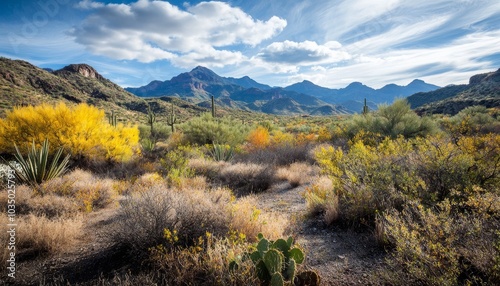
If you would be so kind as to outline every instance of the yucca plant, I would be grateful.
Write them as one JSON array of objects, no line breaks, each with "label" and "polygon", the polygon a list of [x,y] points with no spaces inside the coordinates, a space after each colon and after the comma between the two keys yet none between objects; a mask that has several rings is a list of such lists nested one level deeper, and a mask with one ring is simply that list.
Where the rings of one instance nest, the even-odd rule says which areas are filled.
[{"label": "yucca plant", "polygon": [[70,154],[66,155],[62,160],[60,160],[63,150],[62,148],[58,149],[49,161],[49,143],[47,138],[43,143],[40,149],[37,149],[34,142],[33,142],[31,150],[29,151],[26,160],[15,144],[16,151],[15,157],[21,168],[22,172],[15,172],[16,177],[20,182],[29,184],[33,186],[37,186],[46,181],[57,177],[63,174],[67,169],[69,162]]},{"label": "yucca plant", "polygon": [[234,149],[231,145],[231,147],[221,144],[218,144],[214,143],[211,148],[210,153],[212,157],[215,161],[230,161],[234,156]]},{"label": "yucca plant", "polygon": [[140,142],[141,144],[142,150],[149,153],[153,152],[154,148],[155,148],[156,144],[155,140],[149,139],[150,138],[145,138]]}]

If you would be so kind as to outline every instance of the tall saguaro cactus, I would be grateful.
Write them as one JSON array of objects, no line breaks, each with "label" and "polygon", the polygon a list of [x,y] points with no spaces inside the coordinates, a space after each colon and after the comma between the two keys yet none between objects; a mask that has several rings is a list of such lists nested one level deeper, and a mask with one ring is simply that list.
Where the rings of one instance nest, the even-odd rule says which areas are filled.
[{"label": "tall saguaro cactus", "polygon": [[154,133],[154,124],[156,121],[156,116],[154,112],[152,111],[150,107],[148,107],[147,121],[150,126],[151,134],[152,136]]},{"label": "tall saguaro cactus", "polygon": [[369,110],[368,106],[367,105],[367,101],[365,97],[364,102],[364,104],[362,113],[365,115],[368,114]]},{"label": "tall saguaro cactus", "polygon": [[115,127],[117,126],[117,117],[115,113],[113,112],[115,111],[111,111],[111,113],[108,117],[109,124]]},{"label": "tall saguaro cactus", "polygon": [[216,117],[216,112],[215,103],[214,96],[211,96],[211,103],[212,113],[212,117],[216,118],[214,117]]},{"label": "tall saguaro cactus", "polygon": [[171,127],[172,134],[173,133],[175,132],[175,127],[174,125],[176,124],[177,120],[176,116],[174,112],[174,105],[172,102],[171,107],[171,112],[169,116],[167,118],[167,125]]}]

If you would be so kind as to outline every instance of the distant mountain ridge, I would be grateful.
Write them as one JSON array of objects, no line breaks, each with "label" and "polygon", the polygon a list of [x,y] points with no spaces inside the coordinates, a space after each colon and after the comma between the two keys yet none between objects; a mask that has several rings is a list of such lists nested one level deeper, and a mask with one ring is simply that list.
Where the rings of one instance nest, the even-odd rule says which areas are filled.
[{"label": "distant mountain ridge", "polygon": [[[305,81],[288,86],[284,88],[274,87],[259,83],[247,76],[240,78],[221,77],[209,69],[199,66],[188,72],[182,73],[167,81],[153,81],[146,86],[135,88],[125,88],[130,92],[143,97],[176,96],[196,103],[203,104],[213,96],[229,107],[236,107],[246,110],[260,111],[275,114],[309,114],[330,111],[336,113],[350,113],[361,112],[364,99],[368,99],[371,110],[376,108],[379,103],[392,103],[396,97],[406,97],[416,92],[435,90],[438,86],[428,84],[420,80],[415,80],[406,86],[400,86],[393,84],[389,84],[378,90],[367,86],[359,82],[353,82],[345,88],[337,89],[332,89],[319,86],[309,81]],[[288,98],[294,100],[276,100],[281,98]],[[321,108],[328,105],[332,108]]]},{"label": "distant mountain ridge", "polygon": [[349,112],[342,108],[325,102],[318,98],[310,95],[288,90],[281,88],[273,88],[267,85],[261,84],[247,76],[240,78],[231,78],[221,77],[209,69],[204,67],[199,66],[188,72],[182,73],[169,80],[163,81],[153,81],[145,86],[137,88],[126,88],[126,90],[139,96],[146,97],[177,96],[202,106],[207,106],[207,102],[214,96],[219,104],[226,107],[235,108],[250,111],[257,111],[266,113],[282,115],[305,114],[309,114],[314,111],[319,113],[318,108],[325,106],[332,106],[328,109],[319,109],[334,112],[328,114],[343,114]]},{"label": "distant mountain ridge", "polygon": [[488,108],[495,107],[500,107],[500,68],[497,71],[475,75],[470,78],[469,84],[459,85],[451,85],[429,92],[422,92],[411,95],[407,99],[411,106],[420,114],[432,114],[436,113],[453,115],[465,108],[469,106],[480,105]]},{"label": "distant mountain ridge", "polygon": [[309,81],[305,81],[285,87],[285,90],[295,91],[315,96],[328,103],[333,104],[342,105],[352,112],[359,112],[362,108],[364,99],[366,98],[371,106],[376,108],[376,105],[384,103],[390,104],[397,98],[409,96],[417,92],[431,91],[439,88],[439,86],[426,83],[421,80],[416,79],[404,87],[394,84],[389,84],[379,89],[374,89],[365,85],[360,82],[354,82],[348,85],[347,87],[339,89],[331,89],[319,86]]}]

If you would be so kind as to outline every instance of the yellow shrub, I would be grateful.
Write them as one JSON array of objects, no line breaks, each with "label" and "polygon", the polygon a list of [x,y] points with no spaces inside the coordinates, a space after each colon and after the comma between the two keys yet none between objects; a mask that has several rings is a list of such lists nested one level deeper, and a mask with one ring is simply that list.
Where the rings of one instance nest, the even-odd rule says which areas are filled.
[{"label": "yellow shrub", "polygon": [[295,142],[295,137],[290,133],[285,133],[279,130],[274,132],[272,137],[271,140],[273,145],[294,145],[296,141]]},{"label": "yellow shrub", "polygon": [[314,155],[316,160],[322,169],[322,173],[326,174],[335,178],[340,176],[344,173],[340,168],[339,163],[345,155],[340,148],[336,149],[332,146],[327,147],[321,147],[317,150],[315,150]]},{"label": "yellow shrub", "polygon": [[69,107],[62,103],[54,106],[47,104],[42,105],[16,108],[8,113],[5,119],[0,120],[0,151],[14,153],[14,144],[20,147],[20,151],[26,151],[33,141],[38,147],[47,138],[55,151],[59,147],[63,147],[77,157],[86,157],[119,161],[127,160],[133,155],[139,140],[139,132],[136,126],[126,126],[119,124],[115,127],[111,126],[105,119],[104,111],[100,110],[95,107],[85,104]]},{"label": "yellow shrub", "polygon": [[409,279],[408,283],[413,284],[417,281],[425,285],[455,285],[460,272],[459,255],[455,244],[458,239],[456,225],[451,217],[451,207],[448,201],[444,201],[438,207],[438,211],[426,209],[421,205],[416,203],[410,204],[401,212],[391,210],[384,215],[386,223],[385,227],[386,235],[395,248],[387,262],[392,266],[396,273],[391,273],[391,276],[400,278],[404,275]]},{"label": "yellow shrub", "polygon": [[318,131],[318,136],[317,141],[322,142],[324,142],[328,141],[332,139],[332,135],[328,130],[326,127],[321,127]]},{"label": "yellow shrub", "polygon": [[255,130],[251,131],[248,137],[247,138],[248,141],[253,147],[258,148],[263,148],[269,145],[271,141],[270,140],[270,136],[269,131],[265,128],[261,126],[258,126]]},{"label": "yellow shrub", "polygon": [[303,144],[316,141],[316,135],[312,133],[308,134],[302,132],[297,135],[297,141],[299,144]]}]

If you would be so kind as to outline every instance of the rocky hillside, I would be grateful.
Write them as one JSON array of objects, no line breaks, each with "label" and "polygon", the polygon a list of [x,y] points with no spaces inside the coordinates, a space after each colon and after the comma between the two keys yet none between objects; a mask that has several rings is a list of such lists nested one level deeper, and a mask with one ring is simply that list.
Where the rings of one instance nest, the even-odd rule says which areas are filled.
[{"label": "rocky hillside", "polygon": [[0,58],[0,115],[4,116],[6,111],[11,109],[15,106],[32,104],[51,103],[63,101],[69,104],[86,103],[94,105],[108,112],[114,111],[117,115],[119,120],[136,122],[144,120],[149,105],[160,117],[165,116],[170,110],[170,101],[174,102],[176,106],[176,113],[182,118],[186,118],[201,112],[208,110],[181,100],[168,97],[160,99],[146,100],[138,97],[128,92],[119,86],[101,76],[94,68],[85,64],[71,64],[59,70],[53,71],[44,70],[24,61]]},{"label": "rocky hillside", "polygon": [[422,114],[426,113],[430,114],[439,113],[452,115],[469,106],[479,105],[484,106],[489,108],[494,107],[500,107],[500,69],[497,71],[483,74],[479,74],[471,77],[468,85],[454,85],[445,87],[431,92],[423,93],[418,93],[408,97],[408,101],[417,112]]}]

